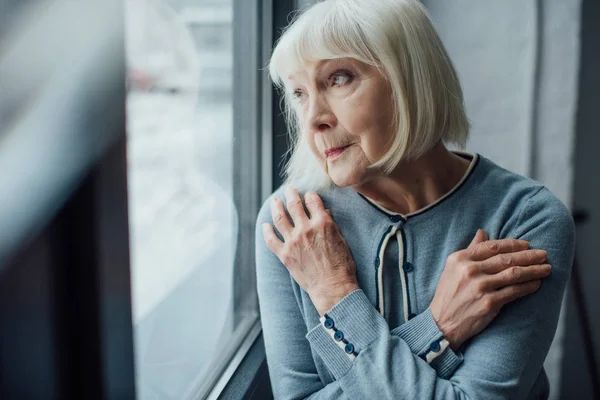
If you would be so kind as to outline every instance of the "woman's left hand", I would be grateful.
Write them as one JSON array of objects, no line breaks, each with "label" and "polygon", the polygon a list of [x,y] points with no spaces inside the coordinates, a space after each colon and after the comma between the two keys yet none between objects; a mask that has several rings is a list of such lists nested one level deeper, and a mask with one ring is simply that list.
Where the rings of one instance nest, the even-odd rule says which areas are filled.
[{"label": "woman's left hand", "polygon": [[282,236],[284,243],[277,237],[271,224],[266,223],[262,225],[263,235],[268,248],[280,259],[295,280],[309,295],[319,314],[323,315],[349,293],[359,288],[356,277],[356,266],[347,245],[329,211],[325,209],[320,197],[314,192],[305,193],[305,201],[310,217],[306,214],[300,197],[296,189],[288,188],[285,192],[288,211],[293,221],[293,225],[286,215],[284,206],[281,200],[274,196],[271,205],[272,218],[275,226]]}]

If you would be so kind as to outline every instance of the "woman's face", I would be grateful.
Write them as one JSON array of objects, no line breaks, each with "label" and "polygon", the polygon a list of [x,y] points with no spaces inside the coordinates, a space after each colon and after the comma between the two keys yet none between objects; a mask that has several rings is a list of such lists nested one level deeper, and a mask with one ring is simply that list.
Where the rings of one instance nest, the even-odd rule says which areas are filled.
[{"label": "woman's face", "polygon": [[301,124],[302,134],[307,140],[313,153],[335,184],[339,186],[355,185],[363,182],[366,178],[367,167],[382,157],[393,139],[391,87],[383,75],[374,67],[353,59],[343,59],[325,60],[308,64],[305,69],[290,76],[288,84],[294,95],[296,102],[296,110]]}]

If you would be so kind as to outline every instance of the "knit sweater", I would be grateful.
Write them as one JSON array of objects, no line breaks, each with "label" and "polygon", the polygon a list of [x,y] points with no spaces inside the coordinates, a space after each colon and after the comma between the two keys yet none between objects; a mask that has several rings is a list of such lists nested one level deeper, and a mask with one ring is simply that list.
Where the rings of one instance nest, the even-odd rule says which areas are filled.
[{"label": "knit sweater", "polygon": [[[273,223],[268,198],[261,208],[256,223],[256,260],[259,303],[268,365],[274,396],[278,399],[535,399],[548,397],[549,385],[543,364],[556,330],[563,295],[570,275],[574,249],[574,225],[568,209],[545,187],[535,181],[505,170],[480,154],[456,153],[470,161],[470,167],[462,179],[450,192],[434,203],[414,213],[403,215],[389,211],[350,188],[336,187],[319,193],[347,243],[357,267],[358,289],[349,294],[321,317],[305,291],[296,283],[280,260],[266,246],[261,229],[262,223]],[[484,330],[453,351],[436,324],[429,308],[448,255],[468,246],[479,227],[487,232],[490,239],[513,238],[528,240],[531,248],[545,249],[552,271],[536,292],[506,305]],[[285,201],[282,187],[272,194]]]}]

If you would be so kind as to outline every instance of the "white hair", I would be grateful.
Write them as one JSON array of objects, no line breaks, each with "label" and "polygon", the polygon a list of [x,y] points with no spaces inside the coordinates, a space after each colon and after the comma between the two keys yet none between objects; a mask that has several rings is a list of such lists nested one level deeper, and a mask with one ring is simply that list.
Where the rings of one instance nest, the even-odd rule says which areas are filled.
[{"label": "white hair", "polygon": [[397,128],[395,139],[386,154],[369,167],[391,173],[400,161],[418,158],[441,141],[464,148],[468,139],[469,123],[465,113],[462,89],[455,69],[423,6],[416,0],[327,0],[310,6],[289,24],[275,46],[269,65],[269,73],[276,86],[283,90],[284,110],[292,145],[289,150],[291,156],[284,169],[286,179],[284,184],[315,191],[330,188],[334,184],[311,151],[301,132],[300,122],[294,106],[292,88],[285,86],[288,74],[301,70],[308,62],[331,59],[352,58],[377,67],[390,83],[394,108],[393,122]]}]

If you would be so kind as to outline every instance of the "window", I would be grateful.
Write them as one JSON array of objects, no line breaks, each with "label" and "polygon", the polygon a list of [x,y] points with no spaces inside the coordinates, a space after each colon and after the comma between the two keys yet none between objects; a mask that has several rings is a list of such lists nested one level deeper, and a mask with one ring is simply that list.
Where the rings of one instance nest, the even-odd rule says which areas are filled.
[{"label": "window", "polygon": [[261,58],[258,21],[259,1],[229,0],[126,0],[125,14],[128,94],[127,99],[128,170],[132,289],[137,393],[140,399],[182,399],[204,397],[216,384],[245,341],[252,340],[260,332],[254,278],[254,221],[261,200],[270,187],[262,185],[263,169],[271,165],[260,157],[262,142],[262,101]]}]

